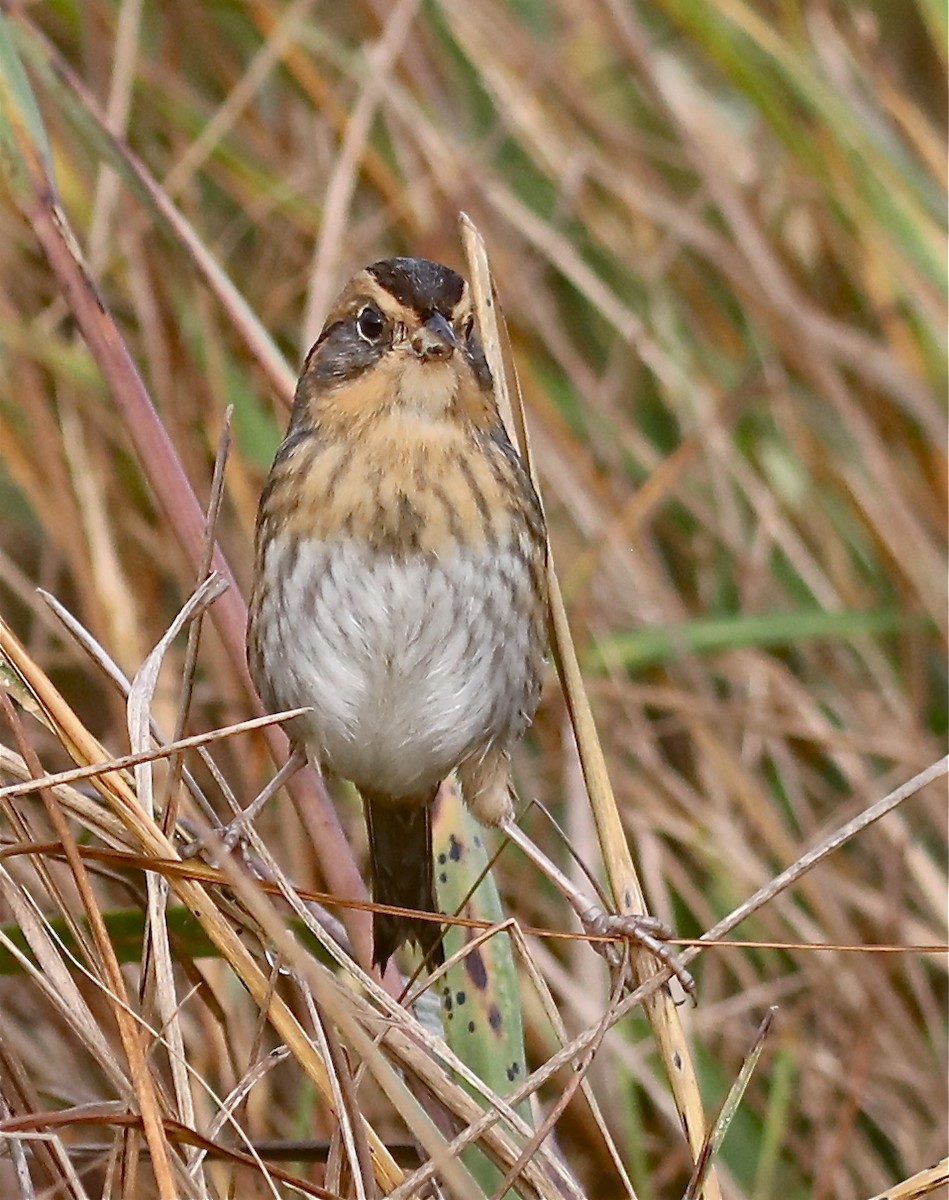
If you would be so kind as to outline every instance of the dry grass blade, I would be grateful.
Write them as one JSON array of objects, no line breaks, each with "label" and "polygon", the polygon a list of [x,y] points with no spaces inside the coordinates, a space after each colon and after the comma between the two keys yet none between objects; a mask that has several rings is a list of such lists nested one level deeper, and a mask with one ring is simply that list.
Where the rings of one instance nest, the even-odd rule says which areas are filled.
[{"label": "dry grass blade", "polygon": [[[124,828],[98,801],[92,799],[76,789],[53,783],[47,776],[42,785],[49,788],[54,798],[86,828],[107,845],[120,849],[127,845]],[[0,747],[0,777],[18,778],[24,786],[24,795],[32,792],[36,786],[26,764],[21,757],[5,747]]]},{"label": "dry grass blade", "polygon": [[722,920],[704,933],[697,943],[683,954],[683,959],[692,959],[705,943],[712,944],[796,883],[819,864],[869,827],[928,786],[949,774],[949,755],[933,764],[864,810],[851,820],[824,838],[821,842],[776,876]]},{"label": "dry grass blade", "polygon": [[683,1200],[698,1200],[710,1169],[732,1122],[764,1048],[765,1041],[771,1029],[777,1009],[772,1007],[767,1013],[757,1033],[755,1040],[744,1061],[741,1070],[733,1083],[717,1118],[706,1136],[702,1149],[697,1157],[696,1166]]},{"label": "dry grass blade", "polygon": [[70,1025],[111,1077],[122,1094],[128,1094],[126,1077],[112,1052],[109,1042],[89,1008],[71,975],[40,914],[4,869],[0,866],[0,889],[38,964],[39,971],[4,937],[7,950],[18,959],[24,972],[35,973],[36,981],[60,1009]]},{"label": "dry grass blade", "polygon": [[[40,786],[57,786],[95,777],[167,758],[189,749],[196,749],[238,734],[266,728],[306,712],[306,707],[255,718],[202,734],[198,734],[148,750],[122,756],[52,774],[48,774],[36,779],[31,778],[19,784],[8,785],[0,790],[0,799],[13,798],[33,792]],[[0,638],[4,633],[0,627]]]},{"label": "dry grass blade", "polygon": [[[154,1001],[168,1047],[168,1060],[173,1082],[177,1110],[186,1126],[195,1127],[195,1113],[186,1067],[185,1039],[180,1024],[180,1003],[177,995],[172,953],[165,912],[169,890],[168,881],[158,873],[147,872],[146,877],[147,902],[146,915],[146,945],[149,955],[140,990],[145,998],[150,993],[154,969]],[[207,576],[181,609],[154,649],[148,654],[135,676],[128,696],[127,719],[130,746],[133,753],[146,752],[151,743],[152,707],[160,673],[165,657],[181,630],[197,619],[224,590],[223,581],[213,573]],[[147,759],[134,767],[135,793],[146,814],[154,819],[156,815],[153,762]],[[208,553],[205,572],[211,567]],[[144,1005],[146,1016],[150,1005]]]},{"label": "dry grass blade", "polygon": [[[551,640],[576,737],[577,747],[613,899],[620,914],[641,915],[648,911],[613,795],[606,764],[572,638],[551,551],[548,546],[548,583],[550,595]],[[507,419],[536,488],[539,483],[530,450],[524,408],[513,365],[504,362],[502,337],[503,319],[499,319],[496,296],[483,239],[470,219],[462,216],[462,233],[469,259],[470,270],[487,360],[497,387],[500,411]],[[645,1003],[692,1152],[699,1154],[705,1134],[704,1111],[688,1042],[675,1002],[665,987],[650,994]],[[642,982],[658,976],[660,968],[647,950],[633,948],[632,955],[636,976]],[[705,1183],[708,1200],[718,1197],[716,1177],[711,1171]],[[509,378],[514,380],[513,397],[507,382]]]},{"label": "dry grass blade", "polygon": [[946,1187],[949,1183],[949,1158],[945,1158],[938,1163],[917,1173],[900,1183],[870,1198],[870,1200],[920,1200],[924,1197],[936,1193],[937,1189]]}]

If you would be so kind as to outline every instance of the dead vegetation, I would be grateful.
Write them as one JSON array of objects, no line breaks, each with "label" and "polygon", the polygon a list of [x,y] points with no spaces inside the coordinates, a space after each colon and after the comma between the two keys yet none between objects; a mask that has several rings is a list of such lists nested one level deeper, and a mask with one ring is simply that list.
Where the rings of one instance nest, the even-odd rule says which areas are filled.
[{"label": "dead vegetation", "polygon": [[[281,735],[246,728],[154,763],[27,791],[23,781],[245,722],[257,715],[242,659],[242,613],[256,505],[299,362],[340,282],[365,261],[411,252],[465,267],[456,214],[467,211],[482,233],[507,319],[570,626],[615,799],[652,910],[694,940],[871,805],[939,760],[946,736],[944,12],[929,0],[901,6],[533,0],[185,5],[4,3],[0,114],[4,175],[0,228],[0,611],[10,687],[0,741],[0,1192],[13,1196],[372,1195],[420,1196],[418,1144],[453,1198],[488,1194],[465,1173],[453,1133],[477,1123],[516,1196],[682,1197],[693,1171],[655,1025],[618,994],[589,946],[527,934],[520,974],[528,1075],[515,1100],[535,1093],[535,1128],[554,1127],[539,1149],[512,1109],[501,1122],[458,1084],[439,1036],[403,1019],[388,993],[362,978],[293,888],[356,895],[364,851],[360,813],[344,794],[335,810],[312,780],[270,806],[257,823],[266,888],[234,863],[177,865],[173,823],[247,804],[271,775]],[[771,1006],[779,1008],[705,1191],[737,1200],[866,1200],[925,1170],[946,1153],[946,801],[938,776],[753,911],[729,936],[761,944],[706,947],[694,960],[699,1006],[678,1013],[708,1118],[719,1111]],[[519,794],[544,801],[601,880],[607,875],[554,666],[542,708],[516,765]],[[217,570],[233,581],[204,611],[195,669],[186,629],[165,635],[208,569],[204,515],[228,405],[234,432],[219,500]],[[575,930],[569,912],[510,848],[493,867],[506,914],[532,930]],[[527,824],[567,870],[571,861],[549,825],[532,812]],[[365,912],[334,908],[358,950],[365,945]],[[939,1170],[889,1195],[938,1195]],[[89,273],[81,271],[48,186],[50,178]],[[288,922],[324,941],[315,956],[288,936]],[[69,632],[45,592],[89,632]]]}]

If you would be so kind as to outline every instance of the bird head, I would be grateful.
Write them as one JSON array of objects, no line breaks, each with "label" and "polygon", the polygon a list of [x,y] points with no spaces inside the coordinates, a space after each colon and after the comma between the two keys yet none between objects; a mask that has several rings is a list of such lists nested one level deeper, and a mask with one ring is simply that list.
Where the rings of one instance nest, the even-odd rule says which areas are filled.
[{"label": "bird head", "polygon": [[471,420],[485,427],[497,419],[491,392],[491,379],[475,329],[469,287],[462,277],[449,268],[421,258],[390,258],[370,265],[352,279],[335,302],[319,338],[307,357],[296,398],[308,419],[326,427],[335,420],[349,423],[383,413],[399,412],[426,419]]}]

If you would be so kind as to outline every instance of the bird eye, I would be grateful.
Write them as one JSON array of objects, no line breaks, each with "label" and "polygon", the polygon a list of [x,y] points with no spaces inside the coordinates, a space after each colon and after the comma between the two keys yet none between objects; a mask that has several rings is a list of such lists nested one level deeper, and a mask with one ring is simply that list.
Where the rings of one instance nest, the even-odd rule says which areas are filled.
[{"label": "bird eye", "polygon": [[378,310],[370,305],[366,305],[358,314],[356,320],[356,327],[358,335],[364,340],[371,343],[376,342],[382,334],[385,327],[384,319]]}]

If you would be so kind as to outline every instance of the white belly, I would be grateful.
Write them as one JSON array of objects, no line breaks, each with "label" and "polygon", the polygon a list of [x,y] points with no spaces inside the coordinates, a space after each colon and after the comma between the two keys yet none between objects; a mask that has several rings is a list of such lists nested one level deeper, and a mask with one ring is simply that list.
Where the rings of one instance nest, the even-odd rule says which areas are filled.
[{"label": "white belly", "polygon": [[464,550],[446,561],[423,555],[402,562],[352,541],[291,544],[279,539],[267,548],[266,574],[273,576],[279,564],[288,573],[286,587],[262,602],[257,617],[257,647],[272,702],[283,708],[311,705],[314,713],[300,719],[294,732],[307,746],[310,756],[360,787],[394,797],[408,797],[431,789],[472,752],[494,742],[506,747],[520,736],[536,709],[542,660],[528,568],[521,554],[494,549]]}]

